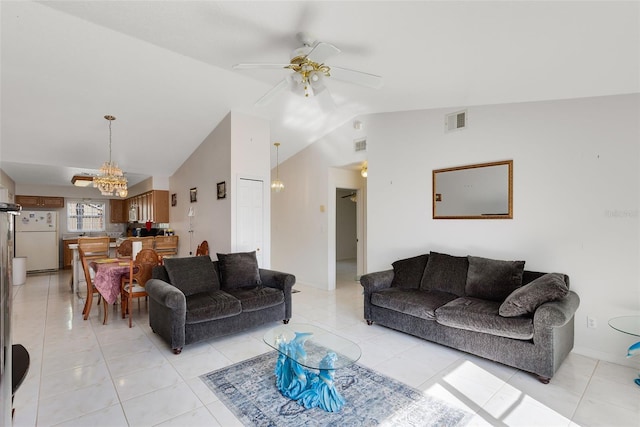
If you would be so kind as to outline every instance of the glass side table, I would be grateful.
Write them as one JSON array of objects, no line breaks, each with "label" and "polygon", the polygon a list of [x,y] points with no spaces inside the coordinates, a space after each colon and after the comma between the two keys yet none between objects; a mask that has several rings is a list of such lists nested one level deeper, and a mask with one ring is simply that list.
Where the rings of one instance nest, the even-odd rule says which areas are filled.
[{"label": "glass side table", "polygon": [[[634,336],[640,337],[640,315],[632,315],[630,316],[621,316],[610,319],[608,323],[610,327],[620,332]],[[640,353],[640,342],[637,342],[629,347],[627,355],[628,358]],[[640,387],[640,375],[633,381]]]}]

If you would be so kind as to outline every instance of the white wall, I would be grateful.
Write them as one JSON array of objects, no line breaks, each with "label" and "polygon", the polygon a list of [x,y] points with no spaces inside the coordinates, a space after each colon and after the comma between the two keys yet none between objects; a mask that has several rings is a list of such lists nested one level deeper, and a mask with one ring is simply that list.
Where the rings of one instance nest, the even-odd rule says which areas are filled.
[{"label": "white wall", "polygon": [[[217,200],[216,182],[230,182],[231,172],[231,113],[226,116],[170,178],[170,192],[177,195],[177,205],[170,208],[170,222],[176,234],[180,235],[179,256],[188,256],[190,252],[194,254],[198,244],[204,240],[208,241],[213,260],[216,252],[226,253],[231,251],[231,237],[230,226],[231,222],[230,199]],[[195,210],[195,216],[191,219],[193,226],[193,231],[190,242],[188,210],[191,206]],[[191,204],[189,192],[191,188],[197,188],[197,202]]]},{"label": "white wall", "polygon": [[[369,176],[365,182],[367,272],[389,269],[393,261],[433,250],[462,256],[470,254],[501,259],[525,259],[527,270],[567,272],[571,278],[571,287],[582,299],[575,320],[575,352],[620,363],[638,363],[624,359],[626,348],[635,341],[633,337],[615,331],[607,326],[607,319],[620,315],[637,314],[640,310],[640,237],[639,214],[640,173],[640,95],[617,96],[531,103],[468,107],[469,126],[467,130],[444,134],[444,115],[461,108],[378,114],[360,117],[365,129],[356,134],[350,122],[281,164],[280,176],[287,188],[281,193],[272,195],[272,257],[274,268],[295,274],[298,282],[330,290],[335,286],[335,217],[332,225],[331,212],[335,210],[335,188],[357,188],[343,182],[338,167],[368,160]],[[514,218],[510,220],[433,220],[431,210],[431,170],[508,159],[514,160]],[[353,153],[353,140],[365,136],[369,147],[366,153]],[[597,329],[586,329],[586,315],[597,318]]]},{"label": "white wall", "polygon": [[[216,252],[225,253],[234,251],[235,227],[235,182],[238,177],[250,177],[262,179],[268,189],[269,181],[269,125],[262,119],[234,112],[227,115],[205,139],[202,143],[169,179],[170,193],[177,194],[177,205],[170,208],[170,221],[173,229],[181,238],[179,256],[188,256],[190,251],[194,253],[198,244],[204,240],[208,241],[212,259],[216,259]],[[265,188],[265,245],[267,249],[263,255],[264,267],[270,266],[270,229],[269,225],[270,211],[269,192]],[[227,196],[223,199],[217,199],[217,182],[226,182]],[[190,207],[194,207],[195,215],[192,219],[193,229],[191,244],[189,242],[189,219],[187,214]],[[189,196],[189,189],[197,187],[197,202],[191,204]]]},{"label": "white wall", "polygon": [[15,182],[0,168],[0,202],[4,202],[13,203],[15,194]]},{"label": "white wall", "polygon": [[[434,250],[462,256],[470,254],[501,259],[526,260],[526,270],[569,273],[572,287],[582,299],[575,320],[575,350],[580,353],[623,363],[625,350],[634,341],[633,337],[616,332],[607,326],[607,319],[621,315],[636,314],[640,311],[639,238],[639,203],[640,181],[639,136],[640,96],[636,94],[560,101],[473,107],[468,108],[469,128],[446,135],[443,130],[443,115],[457,109],[380,114],[368,118],[368,271],[388,269],[394,260]],[[514,220],[433,220],[431,216],[431,169],[508,159],[514,160]],[[586,329],[587,314],[598,320],[597,329]]]},{"label": "white wall", "polygon": [[231,134],[232,140],[231,152],[232,180],[227,182],[227,197],[231,204],[231,223],[232,251],[238,251],[237,242],[237,232],[240,225],[236,223],[237,183],[240,178],[262,181],[263,185],[263,240],[261,260],[262,258],[261,268],[271,268],[271,229],[270,224],[271,216],[270,177],[270,151],[271,147],[269,122],[263,119],[235,112],[232,112],[232,130]]},{"label": "white wall", "polygon": [[[280,193],[272,193],[272,264],[274,269],[295,274],[297,282],[323,289],[335,289],[335,201],[337,188],[348,188],[359,189],[365,198],[366,183],[357,171],[342,168],[361,163],[366,159],[366,153],[354,151],[353,140],[366,136],[366,128],[357,131],[348,123],[280,164],[279,175],[286,188]],[[275,167],[272,171],[272,179],[275,178]]]}]

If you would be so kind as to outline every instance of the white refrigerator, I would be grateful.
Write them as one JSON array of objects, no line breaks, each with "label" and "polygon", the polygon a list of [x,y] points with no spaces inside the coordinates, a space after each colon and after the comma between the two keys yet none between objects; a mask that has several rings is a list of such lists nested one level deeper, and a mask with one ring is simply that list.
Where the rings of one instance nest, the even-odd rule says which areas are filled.
[{"label": "white refrigerator", "polygon": [[27,257],[26,266],[27,271],[34,271],[57,270],[59,267],[59,249],[57,212],[53,211],[22,211],[19,216],[15,216],[15,256],[20,257]]}]

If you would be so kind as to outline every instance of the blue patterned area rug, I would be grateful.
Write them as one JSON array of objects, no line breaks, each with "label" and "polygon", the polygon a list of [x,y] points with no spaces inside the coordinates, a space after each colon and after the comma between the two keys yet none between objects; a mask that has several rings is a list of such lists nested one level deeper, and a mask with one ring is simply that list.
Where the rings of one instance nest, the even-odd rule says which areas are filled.
[{"label": "blue patterned area rug", "polygon": [[400,382],[357,364],[336,371],[335,381],[338,389],[347,402],[339,413],[330,413],[318,408],[306,409],[297,403],[282,396],[276,387],[274,370],[278,352],[273,351],[201,376],[202,380],[235,415],[245,426],[355,426],[462,426],[468,423],[473,414],[454,407],[443,401],[424,395],[419,391]]}]

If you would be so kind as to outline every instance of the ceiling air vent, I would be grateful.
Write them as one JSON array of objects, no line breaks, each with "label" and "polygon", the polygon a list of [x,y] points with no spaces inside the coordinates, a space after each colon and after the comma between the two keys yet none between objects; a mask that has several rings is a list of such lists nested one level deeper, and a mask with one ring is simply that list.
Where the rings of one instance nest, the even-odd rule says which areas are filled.
[{"label": "ceiling air vent", "polygon": [[356,152],[362,151],[366,151],[366,139],[362,138],[363,139],[358,139],[354,140],[354,147]]},{"label": "ceiling air vent", "polygon": [[465,129],[467,125],[467,119],[466,115],[468,110],[463,110],[453,113],[449,114],[445,116],[445,132],[448,132]]}]

